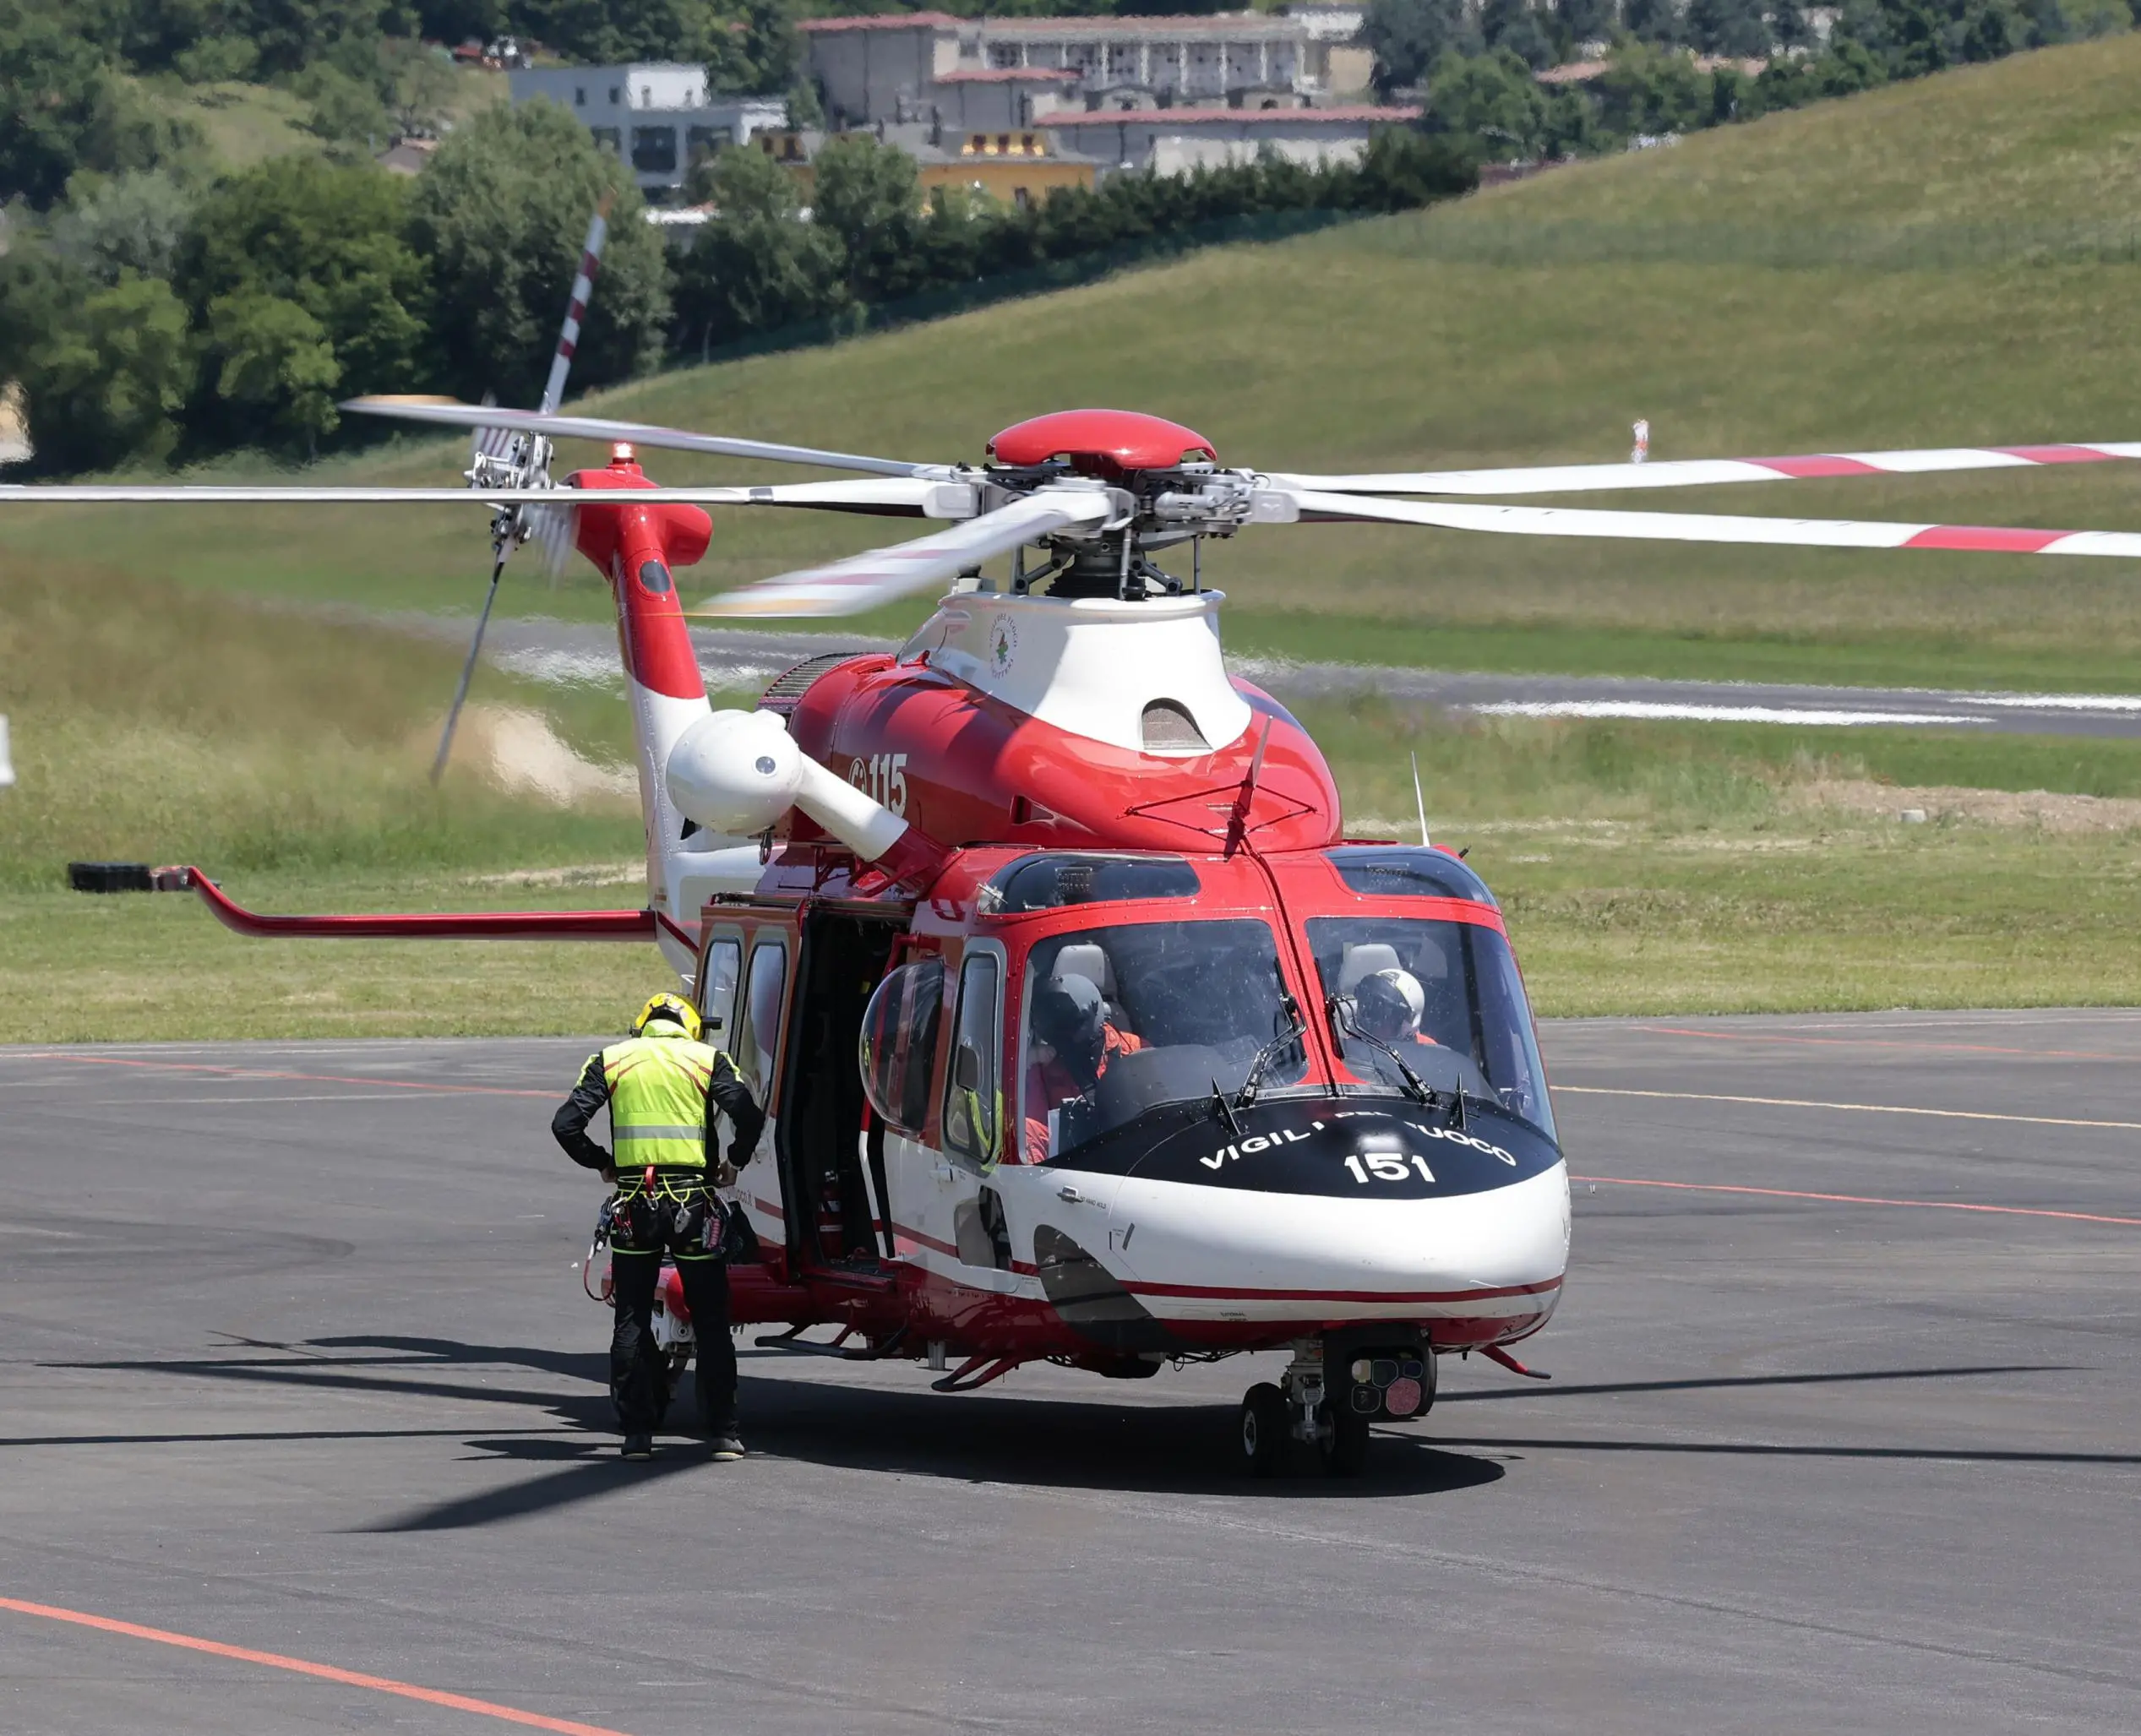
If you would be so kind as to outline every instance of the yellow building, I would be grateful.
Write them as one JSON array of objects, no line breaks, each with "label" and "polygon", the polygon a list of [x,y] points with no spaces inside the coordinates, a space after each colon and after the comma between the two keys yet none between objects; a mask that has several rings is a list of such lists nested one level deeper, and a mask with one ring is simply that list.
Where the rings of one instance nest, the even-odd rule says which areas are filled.
[{"label": "yellow building", "polygon": [[[939,188],[962,188],[985,192],[1004,204],[1021,206],[1043,202],[1052,189],[1070,187],[1092,189],[1098,165],[1093,158],[1060,149],[1044,128],[954,133],[932,124],[873,128],[866,135],[904,150],[917,161],[918,183],[924,195]],[[797,177],[805,204],[811,202],[814,186],[814,160],[830,136],[813,131],[761,132],[754,142]]]}]

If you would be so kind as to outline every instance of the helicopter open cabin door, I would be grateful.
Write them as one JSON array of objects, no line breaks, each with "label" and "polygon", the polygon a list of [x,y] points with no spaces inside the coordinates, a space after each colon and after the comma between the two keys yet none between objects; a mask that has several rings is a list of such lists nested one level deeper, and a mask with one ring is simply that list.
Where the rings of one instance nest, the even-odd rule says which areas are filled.
[{"label": "helicopter open cabin door", "polygon": [[787,917],[797,959],[782,1058],[765,1101],[773,1118],[772,1136],[787,1210],[786,1236],[793,1271],[878,1265],[890,1247],[882,1137],[870,1124],[856,1060],[868,1008],[911,917],[911,906],[863,900],[820,900],[806,903]]}]

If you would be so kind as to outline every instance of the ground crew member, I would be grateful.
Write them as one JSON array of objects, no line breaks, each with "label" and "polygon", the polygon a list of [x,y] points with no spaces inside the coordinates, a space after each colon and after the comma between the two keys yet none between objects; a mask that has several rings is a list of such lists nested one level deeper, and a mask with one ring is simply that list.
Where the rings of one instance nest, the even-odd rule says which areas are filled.
[{"label": "ground crew member", "polygon": [[[577,1086],[553,1117],[553,1132],[567,1155],[618,1186],[612,1207],[613,1297],[615,1317],[611,1356],[611,1387],[627,1459],[650,1459],[663,1391],[651,1319],[662,1253],[668,1252],[677,1265],[696,1336],[698,1401],[701,1424],[716,1461],[733,1461],[744,1453],[736,1429],[736,1361],[730,1336],[727,1271],[722,1254],[726,1212],[711,1189],[730,1184],[757,1146],[765,1118],[727,1054],[700,1042],[701,1023],[695,1009],[677,995],[657,993],[640,1009],[630,1039],[608,1046],[588,1059]],[[589,1139],[586,1127],[606,1102],[610,1109],[614,1155]],[[719,1144],[724,1124],[730,1132],[726,1161]]]}]

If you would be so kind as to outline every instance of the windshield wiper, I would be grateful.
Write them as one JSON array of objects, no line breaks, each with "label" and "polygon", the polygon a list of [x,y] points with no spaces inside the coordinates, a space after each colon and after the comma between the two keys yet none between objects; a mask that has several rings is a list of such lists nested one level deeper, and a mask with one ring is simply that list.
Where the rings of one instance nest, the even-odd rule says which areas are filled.
[{"label": "windshield wiper", "polygon": [[1288,1048],[1300,1042],[1306,1031],[1306,1023],[1292,993],[1282,991],[1282,1009],[1291,1021],[1291,1028],[1274,1037],[1258,1051],[1247,1072],[1245,1081],[1234,1099],[1234,1108],[1245,1108],[1254,1104],[1263,1073],[1274,1059]]},{"label": "windshield wiper", "polygon": [[[1389,1056],[1402,1075],[1407,1093],[1425,1107],[1434,1107],[1437,1096],[1392,1045],[1374,1036],[1347,1016],[1347,1002],[1333,993],[1326,999],[1326,1015],[1342,1036],[1353,1035]],[[1456,1091],[1457,1125],[1463,1125],[1462,1086]]]}]

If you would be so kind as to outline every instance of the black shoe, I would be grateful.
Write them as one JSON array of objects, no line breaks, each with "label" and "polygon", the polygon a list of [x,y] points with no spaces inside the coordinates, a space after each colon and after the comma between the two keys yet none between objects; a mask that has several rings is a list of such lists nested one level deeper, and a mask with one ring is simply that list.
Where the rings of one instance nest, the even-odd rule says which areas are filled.
[{"label": "black shoe", "polygon": [[622,1443],[621,1452],[623,1458],[628,1461],[648,1461],[654,1456],[653,1445],[651,1434],[646,1433],[628,1434]]},{"label": "black shoe", "polygon": [[732,1430],[715,1434],[710,1442],[711,1458],[716,1462],[729,1462],[739,1460],[745,1456],[745,1448],[735,1433]]}]

